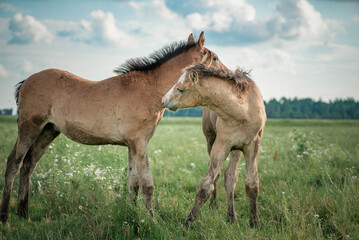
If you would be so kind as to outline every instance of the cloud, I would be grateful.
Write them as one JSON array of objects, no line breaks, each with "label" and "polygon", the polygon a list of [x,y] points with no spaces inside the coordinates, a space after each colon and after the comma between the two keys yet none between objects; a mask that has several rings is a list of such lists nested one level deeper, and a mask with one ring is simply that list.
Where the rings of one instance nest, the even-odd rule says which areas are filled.
[{"label": "cloud", "polygon": [[36,68],[34,65],[34,64],[27,60],[25,60],[24,59],[23,64],[21,68],[21,72],[24,74],[28,74],[36,72],[37,69]]},{"label": "cloud", "polygon": [[133,40],[130,35],[125,32],[126,31],[121,30],[114,16],[111,12],[105,12],[101,10],[96,10],[91,12],[90,19],[86,20],[84,19],[79,22],[51,21],[47,21],[57,29],[57,35],[61,37],[67,37],[71,39],[71,40],[83,42],[90,44],[105,45],[111,45],[115,46],[124,47],[128,46]]},{"label": "cloud", "polygon": [[207,30],[223,34],[220,40],[228,44],[242,42],[258,42],[270,40],[276,38],[287,40],[292,40],[300,38],[318,38],[328,30],[328,25],[319,12],[315,10],[313,6],[306,0],[280,0],[276,3],[274,13],[265,19],[261,19],[257,18],[255,8],[249,4],[244,0],[237,1],[233,0],[218,1],[212,0],[207,1],[202,0],[203,11],[191,13],[186,16],[187,23],[194,29],[199,29],[204,28]]},{"label": "cloud", "polygon": [[125,41],[127,41],[127,34],[119,29],[116,24],[116,21],[112,13],[110,12],[105,13],[103,10],[91,11],[91,21],[81,20],[81,26],[83,30],[83,34],[85,35],[85,40],[90,42],[93,41],[98,43],[113,44],[117,44],[124,45]]},{"label": "cloud", "polygon": [[244,67],[248,70],[253,69],[255,74],[258,72],[270,71],[271,72],[282,73],[288,75],[295,75],[295,61],[291,55],[285,51],[280,49],[271,47],[264,49],[256,49],[245,47],[233,47],[235,46],[228,47],[210,46],[210,49],[212,49],[218,54],[220,59],[227,66],[231,68],[240,67]]},{"label": "cloud", "polygon": [[313,6],[309,4],[307,0],[296,0],[290,1],[284,0],[280,0],[276,6],[276,14],[270,21],[269,25],[272,31],[278,36],[283,39],[289,40],[304,36],[318,37],[328,29],[327,25],[321,16],[319,12],[315,10]]},{"label": "cloud", "polygon": [[243,23],[243,22],[252,21],[255,19],[256,12],[254,7],[250,5],[244,0],[224,0],[220,1],[212,0],[201,0],[202,6],[205,10],[204,9],[205,13],[201,15],[201,14],[197,12],[186,15],[187,23],[194,29],[200,30],[198,29],[204,28],[218,32],[227,31]]},{"label": "cloud", "polygon": [[52,36],[45,25],[38,21],[32,16],[23,16],[22,13],[17,13],[9,22],[9,30],[11,31],[12,37],[10,41],[7,42],[10,44],[27,44],[35,42],[35,43],[42,42],[50,43],[52,39]]},{"label": "cloud", "polygon": [[17,12],[18,10],[16,7],[9,3],[0,3],[0,9],[1,9],[6,12]]},{"label": "cloud", "polygon": [[1,64],[0,65],[0,77],[6,77],[10,74],[9,73],[5,67]]},{"label": "cloud", "polygon": [[358,25],[359,21],[359,15],[355,15],[352,19],[354,23],[357,23]]},{"label": "cloud", "polygon": [[160,42],[165,43],[171,42],[175,39],[182,39],[190,33],[192,29],[187,23],[184,17],[178,14],[167,7],[165,1],[161,0],[155,0],[148,2],[140,2],[130,1],[129,6],[133,8],[137,16],[136,21],[132,21],[133,26],[136,30],[136,34],[137,34],[149,41],[156,42],[156,43]]},{"label": "cloud", "polygon": [[152,0],[154,1],[144,2],[131,1],[124,3],[129,11],[134,11],[133,18],[121,22],[117,21],[112,12],[105,12],[101,10],[92,11],[89,19],[84,19],[77,23],[71,22],[64,22],[46,21],[52,25],[51,29],[57,29],[57,36],[68,38],[74,41],[78,41],[87,43],[107,46],[112,45],[123,48],[138,48],[139,42],[149,48],[153,48],[171,42],[175,39],[184,39],[188,36],[192,29],[187,24],[185,18],[168,8],[164,0]]}]

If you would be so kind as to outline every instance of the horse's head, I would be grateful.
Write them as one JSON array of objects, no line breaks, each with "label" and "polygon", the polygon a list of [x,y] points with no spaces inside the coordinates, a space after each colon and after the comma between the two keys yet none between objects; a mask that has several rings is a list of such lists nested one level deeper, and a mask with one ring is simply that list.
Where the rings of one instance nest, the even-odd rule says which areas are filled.
[{"label": "horse's head", "polygon": [[202,31],[199,37],[197,42],[195,41],[192,32],[189,36],[187,42],[188,45],[192,45],[196,46],[192,48],[188,51],[192,59],[192,63],[189,65],[194,65],[200,63],[201,63],[209,67],[209,66],[217,68],[226,69],[228,69],[219,59],[216,53],[213,52],[207,48],[204,47],[205,41],[204,32]]},{"label": "horse's head", "polygon": [[187,67],[176,84],[170,89],[162,99],[162,105],[170,110],[175,111],[180,108],[187,108],[200,106],[202,101],[202,97],[198,89],[199,76],[197,72]]}]

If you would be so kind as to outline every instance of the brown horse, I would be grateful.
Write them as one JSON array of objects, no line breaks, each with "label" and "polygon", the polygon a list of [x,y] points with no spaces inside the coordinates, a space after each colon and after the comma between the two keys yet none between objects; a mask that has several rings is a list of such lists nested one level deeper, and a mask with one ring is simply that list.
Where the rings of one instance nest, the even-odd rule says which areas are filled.
[{"label": "brown horse", "polygon": [[199,64],[187,68],[178,81],[166,95],[162,99],[163,106],[172,110],[200,106],[204,106],[203,119],[203,128],[208,144],[208,151],[210,154],[210,162],[207,174],[199,187],[196,197],[194,206],[186,221],[185,226],[189,226],[195,219],[204,203],[207,201],[211,194],[215,197],[216,186],[220,173],[222,167],[229,153],[230,157],[229,164],[225,172],[225,188],[227,192],[228,208],[228,213],[229,221],[236,221],[236,216],[234,206],[234,191],[236,183],[238,179],[237,167],[242,151],[244,154],[246,162],[247,176],[245,180],[245,189],[250,201],[250,223],[251,227],[257,226],[259,222],[257,211],[257,198],[259,190],[259,181],[257,171],[257,160],[259,152],[261,138],[266,120],[265,107],[259,90],[255,83],[248,77],[247,73],[238,69],[234,72],[227,69],[221,69],[213,67],[208,67],[203,64]]},{"label": "brown horse", "polygon": [[108,144],[128,146],[128,178],[130,197],[134,202],[140,187],[144,198],[146,207],[152,216],[152,208],[153,180],[147,154],[147,145],[163,115],[164,109],[161,103],[161,98],[177,80],[181,73],[181,69],[192,64],[201,62],[207,65],[225,68],[214,53],[204,47],[205,40],[203,31],[196,42],[191,34],[187,40],[171,44],[145,58],[137,58],[129,60],[115,71],[120,75],[101,81],[90,81],[65,71],[54,69],[45,70],[35,74],[17,85],[16,97],[18,106],[18,134],[16,143],[7,161],[5,176],[5,183],[0,210],[0,219],[4,224],[8,221],[10,196],[14,180],[20,167],[20,181],[17,214],[23,218],[29,218],[28,209],[29,181],[38,161],[49,145],[60,133],[77,142],[92,145]]}]

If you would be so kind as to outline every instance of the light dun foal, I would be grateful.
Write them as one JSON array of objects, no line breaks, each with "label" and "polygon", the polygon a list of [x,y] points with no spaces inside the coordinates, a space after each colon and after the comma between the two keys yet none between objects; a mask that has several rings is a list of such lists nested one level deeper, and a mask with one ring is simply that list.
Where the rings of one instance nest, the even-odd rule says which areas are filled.
[{"label": "light dun foal", "polygon": [[238,69],[234,72],[198,64],[187,68],[177,82],[162,99],[163,106],[173,110],[201,106],[207,107],[210,109],[204,108],[203,119],[203,128],[208,144],[208,150],[210,153],[210,162],[207,174],[199,186],[194,205],[184,225],[188,228],[195,219],[204,203],[208,200],[212,193],[215,198],[215,193],[216,183],[219,177],[221,169],[228,155],[231,154],[229,165],[225,172],[225,187],[227,192],[228,204],[228,217],[231,222],[236,221],[236,216],[234,206],[234,191],[236,183],[238,179],[237,166],[242,151],[245,155],[247,175],[245,182],[245,189],[250,201],[250,227],[259,226],[259,220],[257,212],[257,198],[259,190],[259,181],[257,171],[257,160],[259,152],[261,138],[266,120],[265,108],[260,91],[254,82],[248,77],[247,73]]}]

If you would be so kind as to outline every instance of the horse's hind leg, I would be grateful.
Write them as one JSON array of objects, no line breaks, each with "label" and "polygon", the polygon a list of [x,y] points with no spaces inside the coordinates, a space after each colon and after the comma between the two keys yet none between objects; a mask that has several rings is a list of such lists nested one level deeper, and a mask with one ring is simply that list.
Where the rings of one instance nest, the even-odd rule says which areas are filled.
[{"label": "horse's hind leg", "polygon": [[229,221],[232,222],[236,221],[236,216],[234,204],[234,192],[235,188],[238,178],[238,171],[237,166],[240,160],[241,156],[241,151],[239,150],[232,150],[230,154],[230,160],[227,168],[225,172],[224,179],[225,188],[227,193],[228,209],[228,213],[227,211]]},{"label": "horse's hind leg", "polygon": [[10,206],[10,202],[11,192],[14,180],[16,176],[22,161],[25,155],[28,151],[30,147],[41,131],[41,127],[35,124],[31,121],[27,121],[25,122],[19,123],[19,128],[18,137],[15,145],[11,153],[8,158],[7,163],[5,174],[5,184],[3,192],[3,196],[0,208],[0,219],[4,225],[7,222],[9,214]]},{"label": "horse's hind leg", "polygon": [[46,150],[51,142],[59,135],[59,132],[55,131],[52,124],[47,124],[44,128],[41,133],[35,141],[31,146],[24,158],[23,163],[20,170],[20,180],[18,200],[18,204],[17,215],[25,219],[29,219],[28,208],[29,187],[31,176],[36,166],[38,161],[43,154]]},{"label": "horse's hind leg", "polygon": [[257,211],[257,198],[259,191],[259,183],[257,167],[257,160],[259,152],[260,146],[260,136],[257,136],[252,142],[245,147],[243,152],[245,157],[246,163],[247,176],[245,180],[245,185],[246,193],[249,199],[250,203],[250,225],[252,228],[260,225],[259,219]]}]

